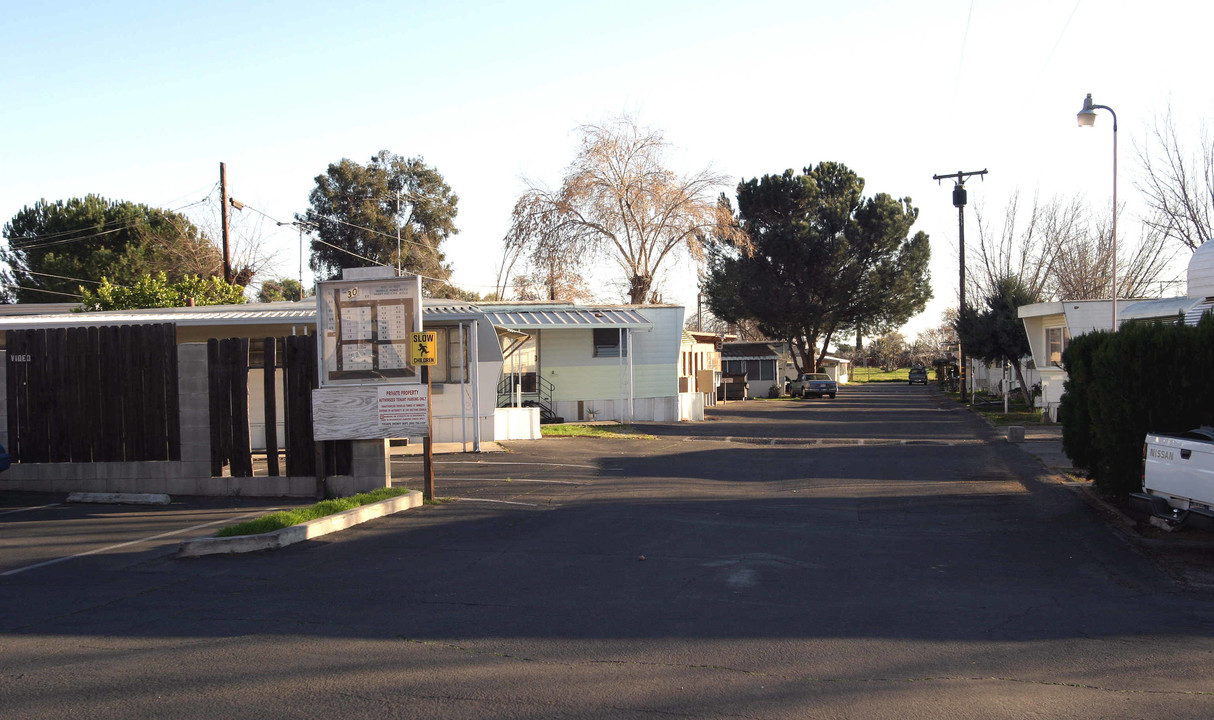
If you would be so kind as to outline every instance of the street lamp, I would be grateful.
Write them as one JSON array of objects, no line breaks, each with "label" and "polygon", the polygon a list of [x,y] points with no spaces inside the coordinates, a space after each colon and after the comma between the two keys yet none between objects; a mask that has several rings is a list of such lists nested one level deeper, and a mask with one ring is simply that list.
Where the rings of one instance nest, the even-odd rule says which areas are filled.
[{"label": "street lamp", "polygon": [[1089,92],[1083,102],[1083,107],[1077,115],[1078,124],[1082,127],[1094,127],[1096,116],[1095,110],[1099,109],[1108,110],[1113,117],[1113,203],[1112,236],[1112,330],[1117,332],[1117,234],[1116,230],[1117,214],[1117,122],[1115,110],[1105,105],[1092,104],[1092,96]]}]

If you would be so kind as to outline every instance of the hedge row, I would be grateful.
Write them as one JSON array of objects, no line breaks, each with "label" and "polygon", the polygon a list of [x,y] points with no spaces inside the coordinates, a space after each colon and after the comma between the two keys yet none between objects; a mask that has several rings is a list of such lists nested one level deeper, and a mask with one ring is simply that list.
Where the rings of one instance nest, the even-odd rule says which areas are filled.
[{"label": "hedge row", "polygon": [[1064,451],[1078,467],[1086,470],[1100,489],[1120,496],[1140,490],[1144,436],[1150,432],[1178,432],[1214,423],[1214,379],[1211,364],[1214,359],[1214,316],[1206,314],[1196,326],[1186,326],[1179,322],[1123,325],[1117,333],[1099,332],[1073,338],[1063,356],[1068,377],[1061,403]]}]

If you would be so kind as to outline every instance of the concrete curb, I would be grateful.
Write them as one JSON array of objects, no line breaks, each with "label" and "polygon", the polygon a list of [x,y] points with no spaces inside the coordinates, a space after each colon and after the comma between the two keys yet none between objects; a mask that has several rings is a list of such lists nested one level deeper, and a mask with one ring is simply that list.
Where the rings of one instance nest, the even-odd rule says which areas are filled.
[{"label": "concrete curb", "polygon": [[170,496],[166,494],[144,493],[106,493],[84,492],[74,492],[67,495],[66,502],[75,503],[124,504],[165,505],[170,504],[171,500]]},{"label": "concrete curb", "polygon": [[275,549],[348,528],[380,517],[420,506],[423,502],[422,493],[418,491],[411,491],[406,494],[271,532],[262,534],[230,537],[212,537],[183,541],[179,547],[176,557],[185,558],[219,554],[235,554]]}]

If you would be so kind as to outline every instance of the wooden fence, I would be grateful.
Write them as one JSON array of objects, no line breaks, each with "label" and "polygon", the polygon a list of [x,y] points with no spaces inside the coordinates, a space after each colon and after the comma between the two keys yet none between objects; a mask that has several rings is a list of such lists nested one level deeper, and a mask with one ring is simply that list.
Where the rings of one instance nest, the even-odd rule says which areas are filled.
[{"label": "wooden fence", "polygon": [[[311,336],[291,336],[283,338],[265,338],[263,354],[263,386],[266,441],[266,475],[313,476],[317,474],[318,449],[313,437],[311,395],[318,383],[316,339]],[[226,465],[232,477],[251,477],[254,473],[250,436],[249,397],[250,342],[246,337],[208,341],[209,388],[211,425],[211,474],[221,476]],[[321,443],[319,459],[327,475],[349,474],[353,447],[349,441]],[[283,372],[285,445],[285,469],[279,465],[280,439],[277,435],[277,373]]]},{"label": "wooden fence", "polygon": [[7,364],[6,385],[9,451],[15,462],[36,463],[181,460],[176,330],[169,324],[6,331]]}]

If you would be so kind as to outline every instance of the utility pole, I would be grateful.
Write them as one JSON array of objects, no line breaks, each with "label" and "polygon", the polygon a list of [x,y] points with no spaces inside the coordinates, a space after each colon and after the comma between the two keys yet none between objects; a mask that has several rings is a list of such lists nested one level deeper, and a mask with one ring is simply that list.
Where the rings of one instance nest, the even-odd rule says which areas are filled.
[{"label": "utility pole", "polygon": [[[959,232],[959,319],[964,314],[966,305],[965,298],[965,257],[964,230],[964,210],[967,200],[967,195],[964,185],[966,178],[973,176],[984,176],[988,171],[984,169],[980,171],[961,172],[933,175],[933,179],[939,181],[943,179],[953,179],[955,183],[953,194],[953,204],[958,210]],[[963,404],[968,403],[969,397],[967,385],[966,356],[958,334],[958,352],[960,391],[960,399]]]},{"label": "utility pole", "polygon": [[226,283],[231,283],[232,279],[229,244],[229,216],[228,205],[229,201],[226,182],[226,163],[220,162],[221,203],[222,223],[222,246],[224,279]]}]

